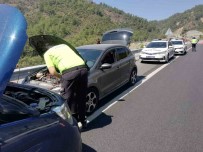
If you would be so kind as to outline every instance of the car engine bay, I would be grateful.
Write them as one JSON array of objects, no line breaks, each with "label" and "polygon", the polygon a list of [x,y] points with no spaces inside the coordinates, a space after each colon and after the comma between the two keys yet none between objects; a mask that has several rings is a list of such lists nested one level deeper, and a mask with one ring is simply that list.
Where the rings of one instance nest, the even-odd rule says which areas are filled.
[{"label": "car engine bay", "polygon": [[5,90],[3,95],[0,99],[1,100],[0,105],[0,124],[11,122],[22,119],[27,118],[33,115],[38,115],[50,112],[51,110],[52,109],[56,107],[61,105],[63,101],[61,100],[51,93],[46,92],[41,89],[34,87],[27,86],[23,85],[17,85],[13,84],[15,85],[8,85]]},{"label": "car engine bay", "polygon": [[37,110],[41,113],[45,113],[50,111],[52,107],[57,106],[57,99],[53,98],[55,97],[49,97],[48,95],[41,93],[43,92],[38,91],[38,89],[34,88],[30,90],[24,89],[23,88],[7,87],[4,93],[4,94],[20,101],[24,103],[32,108],[38,109]]},{"label": "car engine bay", "polygon": [[44,69],[40,71],[31,75],[29,79],[26,83],[29,83],[31,85],[47,89],[55,92],[58,93],[60,92],[60,79],[54,76],[50,75],[47,69]]}]

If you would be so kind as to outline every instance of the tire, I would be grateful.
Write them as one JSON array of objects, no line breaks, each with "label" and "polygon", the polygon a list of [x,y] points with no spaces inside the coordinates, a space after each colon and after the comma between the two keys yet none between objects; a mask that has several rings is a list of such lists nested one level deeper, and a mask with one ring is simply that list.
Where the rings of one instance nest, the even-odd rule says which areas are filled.
[{"label": "tire", "polygon": [[90,88],[88,91],[86,98],[86,111],[87,115],[89,115],[94,112],[98,104],[99,96],[99,95],[97,90],[93,88]]},{"label": "tire", "polygon": [[169,61],[169,55],[168,53],[166,60],[165,58],[165,63],[168,63]]},{"label": "tire", "polygon": [[184,51],[184,55],[188,54],[187,53],[186,48]]},{"label": "tire", "polygon": [[129,80],[129,85],[131,86],[135,85],[135,84],[137,80],[137,70],[134,68],[131,72]]}]

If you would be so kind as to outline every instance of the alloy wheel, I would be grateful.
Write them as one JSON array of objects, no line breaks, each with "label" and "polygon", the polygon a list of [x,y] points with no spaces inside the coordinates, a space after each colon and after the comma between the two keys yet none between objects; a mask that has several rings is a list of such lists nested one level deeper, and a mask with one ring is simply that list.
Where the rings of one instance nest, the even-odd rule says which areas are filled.
[{"label": "alloy wheel", "polygon": [[93,89],[90,89],[88,92],[87,96],[86,97],[86,112],[89,114],[91,114],[95,109],[97,105],[98,101],[98,96],[97,92]]},{"label": "alloy wheel", "polygon": [[136,83],[137,79],[137,71],[134,69],[133,69],[130,76],[130,82],[129,80],[130,84],[130,85],[134,85]]}]

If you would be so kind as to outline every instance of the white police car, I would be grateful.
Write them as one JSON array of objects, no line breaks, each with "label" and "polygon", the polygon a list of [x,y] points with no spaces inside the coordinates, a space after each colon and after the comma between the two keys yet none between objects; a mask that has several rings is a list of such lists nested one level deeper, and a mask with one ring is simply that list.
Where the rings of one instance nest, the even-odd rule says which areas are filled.
[{"label": "white police car", "polygon": [[141,62],[144,61],[156,61],[165,62],[167,63],[173,56],[174,58],[174,48],[171,42],[167,40],[154,40],[152,41],[143,49],[142,50],[139,57],[140,57]]},{"label": "white police car", "polygon": [[173,45],[175,49],[175,54],[186,54],[187,48],[187,47],[185,43],[182,39],[172,39],[171,42]]}]

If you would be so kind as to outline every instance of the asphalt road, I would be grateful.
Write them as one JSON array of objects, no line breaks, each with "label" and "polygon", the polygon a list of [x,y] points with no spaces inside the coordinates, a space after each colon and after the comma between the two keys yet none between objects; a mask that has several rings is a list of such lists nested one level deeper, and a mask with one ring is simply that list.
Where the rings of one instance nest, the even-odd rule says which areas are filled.
[{"label": "asphalt road", "polygon": [[175,57],[167,66],[166,64],[152,63],[154,64],[137,62],[139,73],[138,71],[139,80],[138,84],[133,88],[124,87],[116,92],[110,97],[104,99],[100,107],[104,106],[110,102],[113,102],[108,107],[101,110],[103,111],[97,118],[92,120],[88,125],[88,129],[82,132],[83,148],[84,152],[156,152],[203,152],[203,69],[203,43],[197,46],[197,52],[188,51],[187,55]]}]

